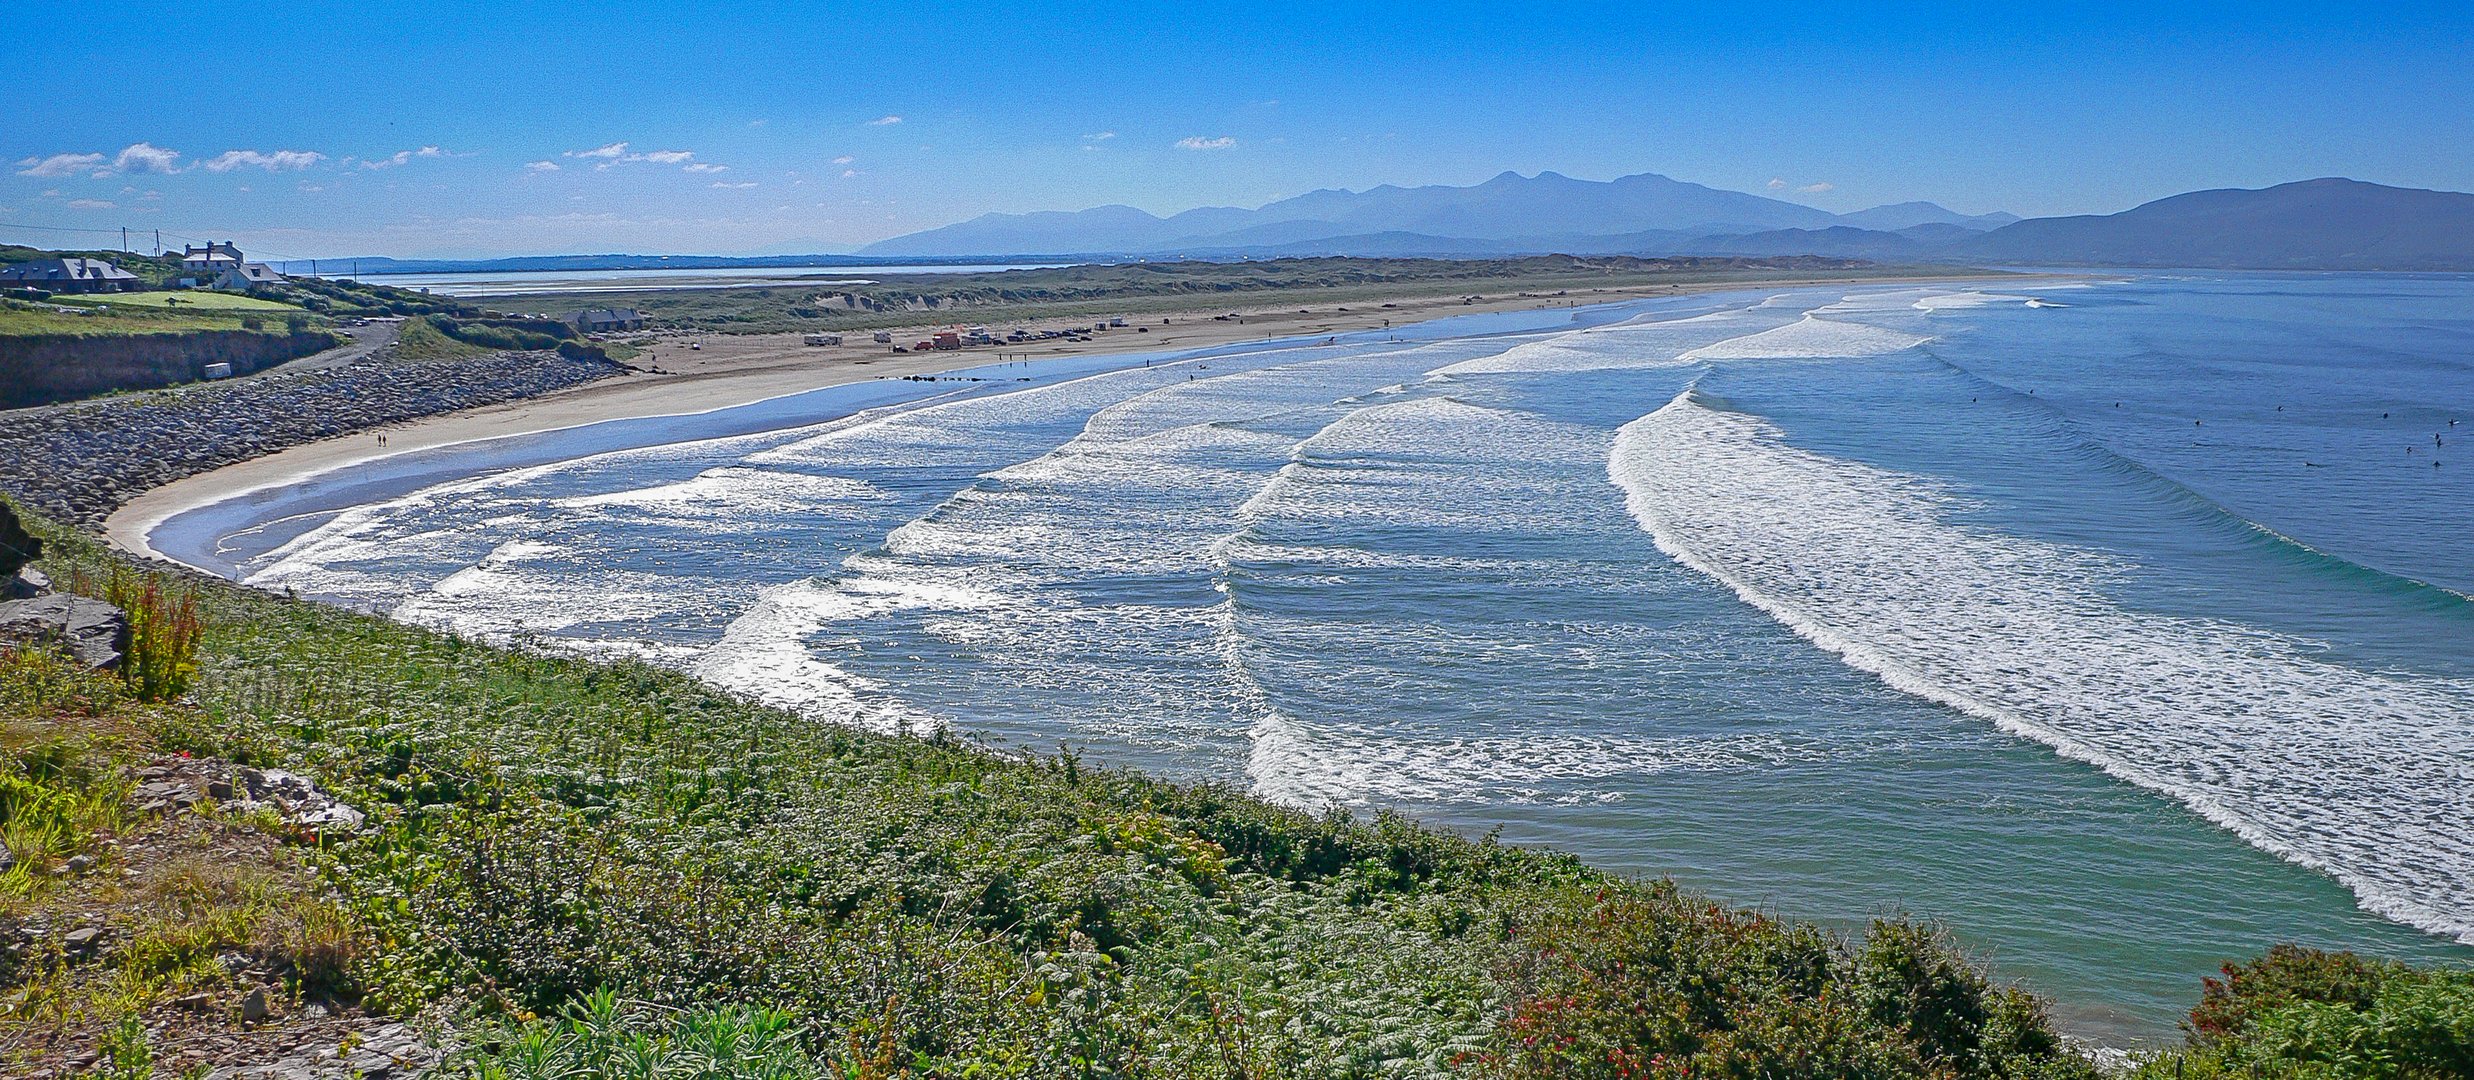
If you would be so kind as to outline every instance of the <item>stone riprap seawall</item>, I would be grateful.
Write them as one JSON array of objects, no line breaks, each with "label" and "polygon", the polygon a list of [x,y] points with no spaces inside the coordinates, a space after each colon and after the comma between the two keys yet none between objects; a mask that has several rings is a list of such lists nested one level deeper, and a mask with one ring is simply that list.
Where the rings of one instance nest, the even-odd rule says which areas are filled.
[{"label": "stone riprap seawall", "polygon": [[0,413],[0,488],[41,514],[83,527],[97,527],[119,506],[147,489],[297,445],[437,414],[536,396],[626,372],[624,365],[598,359],[571,359],[545,351],[499,353],[473,358],[412,362],[366,360],[332,368]]}]

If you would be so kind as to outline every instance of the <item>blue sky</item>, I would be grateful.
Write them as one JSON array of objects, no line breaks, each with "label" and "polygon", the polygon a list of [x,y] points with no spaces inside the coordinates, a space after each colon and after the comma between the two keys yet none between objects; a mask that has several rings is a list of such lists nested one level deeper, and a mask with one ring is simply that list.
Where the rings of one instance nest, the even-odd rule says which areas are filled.
[{"label": "blue sky", "polygon": [[29,229],[119,229],[237,238],[272,256],[456,256],[587,251],[738,252],[834,250],[983,213],[1125,203],[1164,213],[1209,204],[1252,205],[1318,188],[1477,182],[1507,169],[1602,179],[1644,171],[1846,211],[1914,198],[1969,212],[2106,213],[2179,191],[2340,175],[2405,186],[2474,190],[2474,5],[2392,7],[2368,16],[2338,5],[2125,6],[1713,4],[1263,5],[878,3],[551,5],[52,5],[0,36],[0,60],[17,88],[0,129],[0,241],[95,244],[100,236]]}]

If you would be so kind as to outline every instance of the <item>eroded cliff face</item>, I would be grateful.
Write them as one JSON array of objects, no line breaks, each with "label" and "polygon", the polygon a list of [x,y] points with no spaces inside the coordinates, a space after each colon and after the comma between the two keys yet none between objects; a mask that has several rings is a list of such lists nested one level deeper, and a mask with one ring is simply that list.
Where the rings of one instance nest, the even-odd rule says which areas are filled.
[{"label": "eroded cliff face", "polygon": [[334,347],[341,339],[325,331],[270,333],[242,330],[205,330],[192,332],[115,336],[37,335],[0,336],[0,408],[36,405],[123,390],[146,389],[202,379],[209,364],[226,363],[237,376]]}]

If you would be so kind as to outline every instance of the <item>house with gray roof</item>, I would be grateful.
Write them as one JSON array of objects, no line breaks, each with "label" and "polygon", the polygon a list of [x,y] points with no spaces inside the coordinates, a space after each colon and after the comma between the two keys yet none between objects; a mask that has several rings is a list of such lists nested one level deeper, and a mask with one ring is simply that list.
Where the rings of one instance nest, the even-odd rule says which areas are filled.
[{"label": "house with gray roof", "polygon": [[68,257],[39,260],[0,268],[0,288],[32,287],[54,292],[82,293],[128,291],[141,287],[141,279],[109,262],[100,259]]},{"label": "house with gray roof", "polygon": [[590,333],[642,329],[645,320],[635,308],[600,308],[584,310],[570,320],[581,332]]},{"label": "house with gray roof", "polygon": [[273,270],[265,264],[246,263],[222,270],[211,283],[210,287],[218,291],[231,292],[252,292],[279,284],[286,280],[285,276]]},{"label": "house with gray roof", "polygon": [[184,246],[182,256],[183,269],[209,279],[224,270],[239,268],[247,261],[235,244],[228,242],[211,242],[203,246]]}]

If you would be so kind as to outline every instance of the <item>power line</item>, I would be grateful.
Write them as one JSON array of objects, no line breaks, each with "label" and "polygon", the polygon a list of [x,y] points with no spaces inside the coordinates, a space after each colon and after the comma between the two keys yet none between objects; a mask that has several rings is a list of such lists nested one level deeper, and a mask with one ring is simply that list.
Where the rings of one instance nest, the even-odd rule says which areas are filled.
[{"label": "power line", "polygon": [[[37,226],[0,222],[0,228],[42,232],[111,235],[119,234],[124,237],[123,246],[117,250],[128,251],[125,239],[126,229],[120,228],[97,229]],[[299,256],[263,248],[253,244],[252,246],[275,260],[288,263],[317,261],[307,257]],[[155,234],[186,243],[208,244],[215,242],[204,238],[151,229]]]},{"label": "power line", "polygon": [[0,228],[50,232],[110,234],[118,230],[112,229],[86,229],[34,226],[9,223],[0,223]]}]

